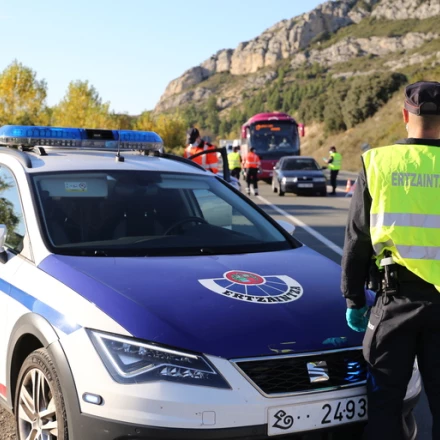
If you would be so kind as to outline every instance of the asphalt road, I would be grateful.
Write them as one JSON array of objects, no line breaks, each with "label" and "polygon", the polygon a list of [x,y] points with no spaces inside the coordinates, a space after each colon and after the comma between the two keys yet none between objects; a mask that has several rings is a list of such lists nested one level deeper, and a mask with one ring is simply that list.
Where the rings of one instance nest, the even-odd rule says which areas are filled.
[{"label": "asphalt road", "polygon": [[[270,186],[264,183],[260,184],[260,197],[252,197],[252,199],[277,220],[287,220],[296,225],[295,237],[313,249],[339,264],[341,260],[344,237],[344,231],[350,200],[345,195],[346,180],[350,178],[354,183],[355,174],[349,173],[340,173],[339,188],[336,196],[320,197],[300,197],[289,194],[282,197],[272,193]],[[431,418],[425,395],[424,394],[416,409],[416,414],[419,430],[418,440],[431,440]],[[0,440],[14,440],[13,429],[13,418],[0,409]]]},{"label": "asphalt road", "polygon": [[[296,196],[291,193],[281,197],[273,193],[269,184],[261,183],[259,189],[259,197],[250,197],[269,214],[277,220],[288,220],[296,226],[295,237],[306,245],[339,264],[341,261],[345,227],[349,207],[351,198],[346,197],[345,190],[347,179],[351,178],[352,184],[357,176],[352,173],[341,173],[338,182],[337,196],[317,197]],[[424,392],[415,410],[419,431],[418,440],[430,440],[432,421],[426,397]]]}]

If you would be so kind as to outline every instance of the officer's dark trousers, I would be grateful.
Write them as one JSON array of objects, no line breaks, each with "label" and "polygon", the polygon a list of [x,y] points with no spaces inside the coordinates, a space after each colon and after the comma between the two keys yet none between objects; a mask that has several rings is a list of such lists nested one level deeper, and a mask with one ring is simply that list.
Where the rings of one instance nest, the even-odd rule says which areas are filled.
[{"label": "officer's dark trousers", "polygon": [[432,286],[418,279],[409,281],[401,280],[399,294],[389,298],[389,304],[382,295],[378,297],[370,316],[370,323],[364,338],[364,355],[369,365],[369,376],[367,385],[369,405],[369,421],[364,438],[370,440],[400,440],[405,438],[402,421],[403,403],[408,383],[411,377],[416,356],[422,377],[433,419],[433,440],[440,440],[440,293]]},{"label": "officer's dark trousers", "polygon": [[232,176],[238,179],[240,178],[240,176],[241,168],[235,168],[233,169],[232,169],[230,173],[231,175]]},{"label": "officer's dark trousers", "polygon": [[339,171],[340,170],[330,170],[330,180],[332,188],[334,193],[336,192],[337,182],[337,178]]},{"label": "officer's dark trousers", "polygon": [[257,191],[258,189],[258,169],[256,168],[247,168],[246,171],[246,177],[247,187],[250,188],[250,185],[253,184],[254,190]]}]

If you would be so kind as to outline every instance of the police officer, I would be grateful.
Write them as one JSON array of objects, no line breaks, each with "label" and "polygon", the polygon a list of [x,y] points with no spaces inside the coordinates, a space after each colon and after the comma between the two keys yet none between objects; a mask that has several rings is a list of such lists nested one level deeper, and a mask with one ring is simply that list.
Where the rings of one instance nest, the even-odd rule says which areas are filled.
[{"label": "police officer", "polygon": [[[365,331],[363,348],[369,371],[367,387],[369,408],[366,436],[367,440],[400,440],[405,438],[402,416],[403,401],[416,357],[423,380],[433,419],[433,440],[440,440],[440,166],[440,82],[419,82],[407,86],[405,90],[403,117],[408,133],[408,138],[386,147],[371,149],[363,154],[363,169],[360,173],[349,211],[342,265],[342,291],[347,300],[347,323],[354,331]],[[377,263],[381,286],[371,313],[365,304],[364,284],[368,276],[372,259]]]},{"label": "police officer", "polygon": [[330,194],[335,195],[336,193],[337,181],[337,177],[342,164],[342,155],[336,151],[336,146],[331,146],[329,152],[329,158],[323,160],[328,164],[330,172],[330,179],[333,190]]},{"label": "police officer", "polygon": [[261,166],[261,162],[259,156],[255,152],[255,148],[251,147],[249,152],[244,159],[243,164],[246,171],[246,181],[247,185],[246,190],[246,194],[250,195],[251,191],[251,183],[253,187],[254,195],[258,196],[258,173]]},{"label": "police officer", "polygon": [[[192,128],[189,132],[187,138],[188,145],[185,149],[184,153],[184,157],[188,158],[200,152],[210,150],[214,150],[215,146],[208,142],[205,142],[201,137],[198,128]],[[217,153],[213,152],[212,154],[207,154],[196,157],[192,160],[200,165],[204,168],[216,174],[218,171],[218,160]]]},{"label": "police officer", "polygon": [[240,178],[241,166],[242,159],[241,158],[239,151],[240,147],[238,146],[233,146],[233,151],[227,155],[229,168],[231,171],[231,176],[232,176],[238,179]]}]

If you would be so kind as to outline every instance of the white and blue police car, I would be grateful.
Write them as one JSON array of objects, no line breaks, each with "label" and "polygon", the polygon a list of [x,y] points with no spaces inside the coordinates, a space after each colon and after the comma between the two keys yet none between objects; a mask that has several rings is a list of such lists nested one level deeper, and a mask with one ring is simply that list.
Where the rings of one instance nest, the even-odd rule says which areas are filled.
[{"label": "white and blue police car", "polygon": [[[348,328],[345,322],[345,302],[339,291],[340,267],[298,242],[289,232],[222,179],[207,172],[194,163],[161,152],[162,142],[156,133],[47,127],[5,126],[0,129],[0,331],[0,403],[15,415],[18,440],[230,439],[303,438],[312,432],[320,438],[343,438],[361,428],[367,417],[366,367],[362,357],[361,336]],[[416,366],[405,400],[405,416],[410,439],[416,430],[411,411],[420,393],[420,380]]]}]

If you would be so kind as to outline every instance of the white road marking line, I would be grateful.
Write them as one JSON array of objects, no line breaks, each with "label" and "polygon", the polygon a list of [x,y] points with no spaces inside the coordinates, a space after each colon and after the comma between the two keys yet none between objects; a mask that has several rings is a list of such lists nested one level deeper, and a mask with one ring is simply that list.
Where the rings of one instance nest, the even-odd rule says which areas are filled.
[{"label": "white road marking line", "polygon": [[288,213],[282,209],[268,201],[268,200],[261,196],[257,196],[262,202],[271,207],[276,211],[283,216],[287,218],[294,224],[301,227],[318,240],[320,241],[336,253],[342,256],[344,250],[318,232],[303,222],[299,219]]}]

